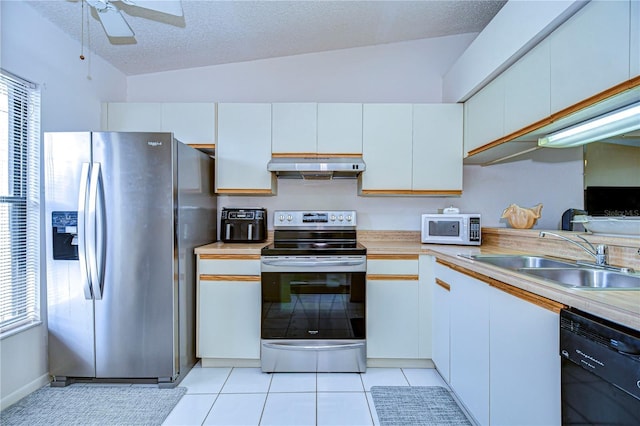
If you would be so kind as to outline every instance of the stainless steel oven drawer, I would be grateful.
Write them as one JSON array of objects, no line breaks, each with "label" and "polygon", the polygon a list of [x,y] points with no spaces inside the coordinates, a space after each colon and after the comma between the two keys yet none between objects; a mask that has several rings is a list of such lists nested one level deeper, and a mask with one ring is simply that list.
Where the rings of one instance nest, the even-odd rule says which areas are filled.
[{"label": "stainless steel oven drawer", "polygon": [[366,340],[314,340],[262,339],[261,344],[261,366],[263,372],[366,372]]}]

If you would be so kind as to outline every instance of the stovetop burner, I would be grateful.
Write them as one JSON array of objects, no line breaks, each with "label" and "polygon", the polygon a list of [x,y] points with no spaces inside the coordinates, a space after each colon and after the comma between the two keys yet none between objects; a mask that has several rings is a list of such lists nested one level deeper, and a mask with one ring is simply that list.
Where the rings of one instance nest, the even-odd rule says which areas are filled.
[{"label": "stovetop burner", "polygon": [[357,242],[356,227],[356,211],[275,211],[274,216],[274,242],[261,250],[262,256],[286,256],[325,255],[329,256],[342,255],[366,255],[366,248]]},{"label": "stovetop burner", "polygon": [[261,255],[276,256],[313,255],[329,255],[333,256],[338,255],[366,255],[366,249],[362,244],[355,242],[304,242],[287,241],[283,242],[274,242],[261,249]]}]

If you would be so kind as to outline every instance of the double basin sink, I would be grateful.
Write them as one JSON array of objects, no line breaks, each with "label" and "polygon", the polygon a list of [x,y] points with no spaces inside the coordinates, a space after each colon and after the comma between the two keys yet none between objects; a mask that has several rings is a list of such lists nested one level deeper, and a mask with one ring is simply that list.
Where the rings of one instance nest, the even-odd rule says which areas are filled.
[{"label": "double basin sink", "polygon": [[584,265],[574,262],[561,260],[543,256],[519,255],[465,255],[464,257],[478,262],[485,263],[545,279],[568,287],[586,289],[609,289],[614,290],[635,289],[640,290],[640,275],[615,268]]}]

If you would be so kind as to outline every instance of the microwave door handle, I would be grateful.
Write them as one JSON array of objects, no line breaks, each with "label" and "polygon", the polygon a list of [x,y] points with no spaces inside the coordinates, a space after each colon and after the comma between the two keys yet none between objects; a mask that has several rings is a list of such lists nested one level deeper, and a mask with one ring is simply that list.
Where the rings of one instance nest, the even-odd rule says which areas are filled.
[{"label": "microwave door handle", "polygon": [[248,226],[248,234],[247,238],[248,240],[252,240],[253,238],[253,224],[249,223]]},{"label": "microwave door handle", "polygon": [[225,227],[225,235],[224,239],[227,240],[229,240],[231,237],[231,224],[229,223],[227,223]]}]

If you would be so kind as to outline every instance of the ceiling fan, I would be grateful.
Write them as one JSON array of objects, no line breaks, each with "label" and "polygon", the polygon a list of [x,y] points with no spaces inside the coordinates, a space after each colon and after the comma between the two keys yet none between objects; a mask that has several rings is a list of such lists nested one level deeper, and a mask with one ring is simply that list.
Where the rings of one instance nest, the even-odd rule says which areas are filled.
[{"label": "ceiling fan", "polygon": [[[109,37],[133,37],[134,33],[123,16],[118,8],[114,5],[114,1],[106,0],[86,0],[86,3],[95,9],[105,31]],[[177,16],[182,16],[183,12],[180,0],[115,0],[129,5]]]}]

